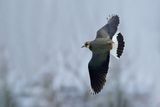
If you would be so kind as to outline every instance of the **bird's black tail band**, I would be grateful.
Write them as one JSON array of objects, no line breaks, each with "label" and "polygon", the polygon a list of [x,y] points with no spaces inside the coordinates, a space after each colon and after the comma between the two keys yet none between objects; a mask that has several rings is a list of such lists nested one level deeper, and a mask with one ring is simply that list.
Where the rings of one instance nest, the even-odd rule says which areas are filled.
[{"label": "bird's black tail band", "polygon": [[124,45],[125,45],[124,39],[121,33],[118,33],[117,39],[118,43],[117,52],[117,57],[119,57],[119,59],[122,54],[124,49]]},{"label": "bird's black tail band", "polygon": [[113,42],[111,51],[110,51],[113,56],[118,59],[119,59],[123,52],[125,44],[124,39],[121,33],[117,32],[113,37],[112,40]]}]

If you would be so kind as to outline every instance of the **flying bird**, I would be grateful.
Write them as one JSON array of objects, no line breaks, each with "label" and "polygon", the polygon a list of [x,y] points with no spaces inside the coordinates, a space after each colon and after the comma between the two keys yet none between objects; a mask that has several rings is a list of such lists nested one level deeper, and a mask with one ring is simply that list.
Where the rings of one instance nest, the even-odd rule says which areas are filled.
[{"label": "flying bird", "polygon": [[92,57],[88,64],[89,76],[90,76],[91,92],[92,94],[96,94],[100,92],[105,84],[106,80],[106,76],[108,72],[110,58],[110,54],[111,54],[118,59],[119,59],[123,52],[123,51],[125,44],[124,39],[121,33],[117,31],[120,20],[118,15],[113,15],[108,18],[108,23],[106,24],[101,28],[97,31],[97,33],[96,37],[93,41],[89,41],[85,42],[85,44],[81,47],[85,47],[90,49],[92,53]]}]

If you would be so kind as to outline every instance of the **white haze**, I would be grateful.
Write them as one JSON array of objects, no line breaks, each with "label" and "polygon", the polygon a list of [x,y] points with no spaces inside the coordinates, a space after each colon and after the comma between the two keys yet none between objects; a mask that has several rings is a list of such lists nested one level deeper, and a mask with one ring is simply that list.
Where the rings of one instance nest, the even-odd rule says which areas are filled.
[{"label": "white haze", "polygon": [[[78,0],[0,0],[0,107],[99,107],[107,107],[160,107],[160,86],[159,82],[160,70],[160,17],[159,11],[160,9],[160,0]],[[101,93],[95,96],[89,96],[88,91],[90,86],[88,70],[88,63],[91,57],[91,52],[86,49],[81,49],[82,44],[86,41],[95,39],[96,31],[105,24],[107,23],[106,17],[111,14],[118,14],[120,18],[120,22],[119,29],[124,36],[126,45],[124,53],[120,60],[111,57],[111,60],[109,72],[107,76],[107,83]]]}]

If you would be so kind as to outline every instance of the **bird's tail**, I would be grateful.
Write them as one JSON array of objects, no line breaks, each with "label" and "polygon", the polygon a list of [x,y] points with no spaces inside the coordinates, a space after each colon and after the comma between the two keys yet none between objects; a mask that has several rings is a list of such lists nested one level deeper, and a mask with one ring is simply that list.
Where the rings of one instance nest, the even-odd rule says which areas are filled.
[{"label": "bird's tail", "polygon": [[112,55],[118,59],[119,59],[123,52],[125,44],[123,36],[120,32],[118,32],[113,36],[112,40],[113,42],[111,51],[110,51]]}]

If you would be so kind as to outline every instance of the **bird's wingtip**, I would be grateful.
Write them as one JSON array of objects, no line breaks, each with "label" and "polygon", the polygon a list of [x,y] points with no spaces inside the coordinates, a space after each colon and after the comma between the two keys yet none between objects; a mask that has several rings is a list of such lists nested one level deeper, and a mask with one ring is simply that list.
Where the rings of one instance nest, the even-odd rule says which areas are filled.
[{"label": "bird's wingtip", "polygon": [[92,88],[89,89],[89,94],[91,95],[95,95],[96,94]]},{"label": "bird's wingtip", "polygon": [[119,15],[117,14],[111,14],[106,18],[108,22],[111,18],[115,17],[119,18]]}]

